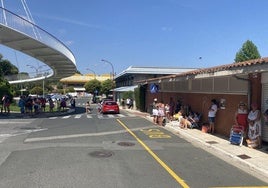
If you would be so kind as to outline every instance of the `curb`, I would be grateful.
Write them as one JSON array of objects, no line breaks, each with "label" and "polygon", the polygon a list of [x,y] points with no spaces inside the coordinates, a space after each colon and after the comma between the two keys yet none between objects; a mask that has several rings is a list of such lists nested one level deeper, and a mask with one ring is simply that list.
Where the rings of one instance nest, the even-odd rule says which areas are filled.
[{"label": "curb", "polygon": [[[254,175],[259,178],[260,176],[264,178],[261,178],[267,182],[268,176],[268,171],[259,167],[259,166],[253,164],[227,151],[212,144],[204,142],[204,141],[189,134],[187,132],[178,130],[167,124],[165,127],[167,129],[173,132],[179,133],[181,136],[192,143],[193,140],[195,140],[198,145],[204,146],[209,149],[212,149],[212,151],[207,151],[211,153],[211,154],[215,154],[215,150],[218,154],[222,154],[234,160],[239,162],[240,164],[245,165],[250,168],[250,169],[255,171],[259,175]],[[244,147],[246,146],[241,146]],[[226,161],[229,162],[231,161]]]}]

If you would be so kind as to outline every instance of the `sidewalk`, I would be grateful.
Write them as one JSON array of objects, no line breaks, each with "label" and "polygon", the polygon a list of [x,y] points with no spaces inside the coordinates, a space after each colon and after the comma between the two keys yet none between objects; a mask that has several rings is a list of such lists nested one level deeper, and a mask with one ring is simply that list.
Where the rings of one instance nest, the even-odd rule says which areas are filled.
[{"label": "sidewalk", "polygon": [[48,111],[44,112],[40,112],[36,114],[34,113],[30,114],[28,113],[22,114],[19,112],[13,112],[13,111],[8,114],[6,113],[1,113],[0,115],[0,119],[18,119],[23,118],[21,119],[28,118],[44,118],[54,116],[58,116],[68,114],[75,111],[74,110],[68,107],[63,111],[56,111],[50,112]]},{"label": "sidewalk", "polygon": [[[228,138],[223,138],[219,136],[205,133],[197,129],[182,129],[173,121],[166,124],[164,128],[182,137],[187,140],[194,145],[198,145],[207,151],[220,157],[230,163],[234,164],[238,164],[239,167],[245,170],[249,169],[255,173],[251,174],[259,178],[268,183],[268,146],[266,142],[261,149],[251,149],[244,145],[240,146],[230,144]],[[127,111],[144,117],[152,122],[152,118],[150,114],[137,111],[131,110],[126,109]]]}]

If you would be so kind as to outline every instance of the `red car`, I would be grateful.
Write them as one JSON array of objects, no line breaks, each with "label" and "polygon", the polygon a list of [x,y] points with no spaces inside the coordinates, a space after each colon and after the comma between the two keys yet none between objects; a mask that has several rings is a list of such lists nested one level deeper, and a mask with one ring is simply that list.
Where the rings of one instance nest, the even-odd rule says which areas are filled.
[{"label": "red car", "polygon": [[118,104],[114,101],[104,101],[101,107],[101,111],[103,114],[108,113],[114,113],[119,114],[120,112],[119,113],[119,108]]}]

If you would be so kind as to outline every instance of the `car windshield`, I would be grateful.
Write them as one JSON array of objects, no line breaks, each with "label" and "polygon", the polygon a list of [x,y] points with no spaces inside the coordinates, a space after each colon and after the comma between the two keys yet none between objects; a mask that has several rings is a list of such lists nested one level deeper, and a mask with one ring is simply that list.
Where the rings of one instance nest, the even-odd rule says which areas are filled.
[{"label": "car windshield", "polygon": [[117,103],[113,101],[112,101],[105,102],[105,105],[117,105]]}]

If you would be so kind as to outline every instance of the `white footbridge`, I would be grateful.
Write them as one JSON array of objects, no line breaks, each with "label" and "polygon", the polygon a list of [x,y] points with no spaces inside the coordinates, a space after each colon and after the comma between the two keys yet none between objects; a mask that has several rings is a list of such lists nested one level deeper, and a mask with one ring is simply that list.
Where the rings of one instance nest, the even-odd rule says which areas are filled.
[{"label": "white footbridge", "polygon": [[73,75],[77,71],[76,65],[75,58],[73,54],[70,49],[55,37],[28,20],[0,6],[0,44],[4,45],[11,48],[26,54],[44,63],[50,67],[50,72],[36,76],[32,78],[30,77],[26,79],[20,79],[18,75],[13,76],[8,78],[9,83],[13,84],[34,81],[42,80],[47,78],[56,80]]}]

